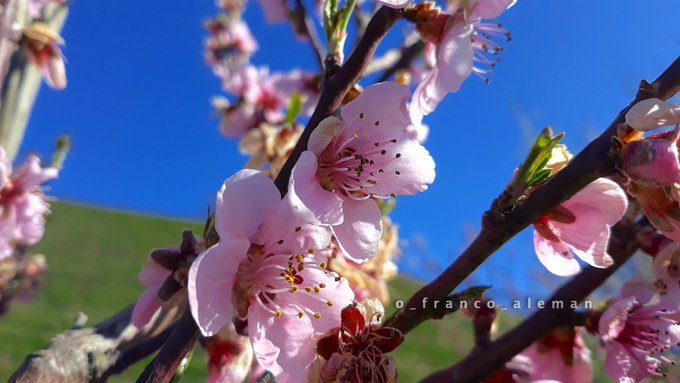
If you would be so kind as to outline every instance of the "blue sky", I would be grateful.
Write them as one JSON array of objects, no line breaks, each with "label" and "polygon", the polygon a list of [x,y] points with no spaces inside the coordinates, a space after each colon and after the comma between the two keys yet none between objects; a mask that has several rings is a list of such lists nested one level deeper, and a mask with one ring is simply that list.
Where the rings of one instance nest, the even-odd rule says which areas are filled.
[{"label": "blue sky", "polygon": [[[603,130],[635,93],[639,79],[652,79],[680,53],[680,31],[676,28],[680,2],[671,0],[635,1],[552,1],[522,0],[499,19],[513,33],[489,86],[471,77],[457,94],[449,95],[434,114],[425,119],[432,129],[427,145],[437,164],[437,179],[428,191],[418,196],[400,198],[393,217],[401,229],[401,237],[411,241],[401,265],[407,273],[423,278],[433,275],[435,266],[449,263],[478,229],[481,214],[508,181],[534,136],[545,124],[567,133],[564,141],[574,153]],[[64,33],[69,83],[66,91],[56,92],[44,87],[38,97],[19,159],[32,150],[49,156],[55,138],[62,133],[70,133],[74,145],[61,177],[52,184],[51,194],[61,199],[150,214],[202,220],[223,180],[242,167],[246,160],[238,154],[235,141],[221,137],[208,99],[221,93],[218,82],[203,62],[203,21],[215,13],[213,0],[119,2],[74,0]],[[298,67],[316,69],[309,47],[294,40],[288,26],[266,27],[259,6],[252,0],[245,17],[262,48],[251,61],[280,71]],[[537,263],[527,231],[495,255],[490,265],[477,273],[477,281],[505,284],[510,275],[516,288],[522,292],[550,275]],[[411,29],[403,21],[392,30],[387,41],[396,42]]]}]

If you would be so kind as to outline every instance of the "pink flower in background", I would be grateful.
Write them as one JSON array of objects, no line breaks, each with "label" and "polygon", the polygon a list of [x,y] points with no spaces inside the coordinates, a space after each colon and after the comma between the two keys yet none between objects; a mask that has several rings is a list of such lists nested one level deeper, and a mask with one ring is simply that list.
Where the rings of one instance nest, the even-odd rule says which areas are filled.
[{"label": "pink flower in background", "polygon": [[413,0],[378,0],[379,2],[388,7],[397,9],[401,9],[407,7],[411,2],[412,4]]},{"label": "pink flower in background", "polygon": [[662,301],[675,302],[680,302],[680,244],[675,242],[671,242],[664,247],[654,258],[653,267],[654,272],[657,278],[656,285],[660,290],[660,298]]},{"label": "pink flower in background", "polygon": [[628,186],[628,190],[633,197],[637,200],[645,215],[653,225],[663,234],[667,237],[675,241],[680,241],[680,206],[678,202],[680,199],[680,190],[677,183],[666,187],[656,187],[648,186],[634,182],[631,182]]},{"label": "pink flower in background", "polygon": [[561,328],[550,333],[534,343],[520,354],[525,360],[528,367],[525,371],[529,375],[521,381],[553,380],[560,382],[591,382],[593,378],[591,352],[585,344],[579,330],[572,328]]},{"label": "pink flower in background", "polygon": [[634,129],[640,131],[647,131],[656,129],[660,127],[665,126],[680,124],[680,107],[671,104],[656,98],[652,98],[638,102],[627,112],[625,118],[628,125]]},{"label": "pink flower in background", "polygon": [[218,243],[201,254],[190,267],[188,287],[191,310],[203,334],[209,336],[216,334],[237,315],[248,320],[248,331],[257,361],[265,368],[273,373],[280,382],[302,382],[306,377],[309,366],[314,359],[314,334],[322,333],[339,324],[340,310],[355,297],[345,280],[326,270],[330,247],[330,231],[326,228],[312,225],[303,215],[298,214],[288,199],[281,200],[280,194],[271,180],[261,173],[253,170],[242,170],[226,181],[216,200],[215,227],[220,239]]},{"label": "pink flower in background", "polygon": [[59,34],[52,32],[47,24],[36,22],[23,29],[23,42],[26,54],[30,62],[35,65],[42,74],[45,80],[50,87],[54,89],[62,89],[66,87],[66,78],[64,58],[59,46],[65,43]]},{"label": "pink flower in background", "polygon": [[131,322],[138,328],[142,328],[149,323],[159,308],[167,301],[171,301],[171,305],[179,304],[178,300],[184,298],[186,294],[177,294],[186,287],[188,271],[192,263],[203,249],[202,239],[195,237],[191,230],[186,229],[182,234],[183,239],[179,248],[175,247],[156,249],[151,252],[149,261],[144,265],[138,277],[139,281],[147,288],[137,301],[132,313]]},{"label": "pink flower in background", "polygon": [[[418,29],[425,40],[436,45],[435,54],[429,56],[428,60],[433,66],[432,70],[418,86],[413,96],[413,106],[418,108],[419,112],[424,115],[430,114],[448,93],[457,92],[463,82],[473,73],[483,77],[490,73],[496,61],[488,56],[498,54],[502,49],[493,39],[498,38],[509,39],[509,33],[500,24],[483,22],[482,19],[495,19],[514,4],[515,0],[472,0],[464,7],[458,6],[450,10],[452,15],[443,14],[438,11],[423,7],[416,24]],[[480,66],[475,66],[475,62]]]},{"label": "pink flower in background", "polygon": [[24,164],[12,173],[12,168],[4,149],[0,146],[0,259],[11,256],[16,244],[32,245],[38,242],[44,234],[44,217],[49,211],[49,207],[42,190],[42,184],[57,177],[59,172],[57,168],[51,167],[43,168],[40,164],[40,159],[34,155],[29,156]]},{"label": "pink flower in background", "polygon": [[407,86],[390,83],[379,83],[369,87],[359,96],[344,107],[341,113],[342,120],[332,117],[323,120],[310,136],[307,151],[303,152],[293,171],[288,192],[321,223],[331,225],[333,232],[345,254],[354,261],[364,261],[374,255],[381,235],[381,213],[373,198],[381,199],[392,198],[398,195],[412,195],[425,190],[435,177],[434,162],[426,149],[410,136],[406,129],[411,123],[406,106],[410,93]]},{"label": "pink flower in background", "polygon": [[605,268],[611,266],[613,261],[606,251],[610,233],[610,227],[620,220],[625,212],[628,204],[626,194],[617,183],[605,178],[600,178],[588,185],[557,208],[534,222],[534,242],[535,250],[540,262],[551,272],[557,275],[566,276],[578,273],[580,267],[574,255],[590,265],[596,267]]},{"label": "pink flower in background", "polygon": [[611,378],[618,382],[637,382],[650,377],[661,377],[660,368],[662,364],[671,362],[661,354],[676,346],[680,340],[680,331],[678,305],[677,301],[672,305],[664,302],[652,303],[657,291],[655,286],[650,284],[636,283],[632,285],[625,286],[618,298],[612,303],[602,315],[599,321],[599,333],[602,344],[607,353],[604,369]]},{"label": "pink flower in background", "polygon": [[205,60],[212,69],[216,76],[224,80],[229,78],[233,70],[240,65],[245,64],[253,53],[258,49],[258,45],[255,39],[252,35],[246,23],[238,18],[219,17],[206,23],[206,27],[209,33],[206,43]]},{"label": "pink flower in background", "polygon": [[30,14],[32,18],[37,19],[43,18],[42,17],[43,8],[47,5],[51,3],[60,4],[65,4],[67,0],[28,0],[28,9]]},{"label": "pink flower in background", "polygon": [[266,22],[269,24],[278,24],[286,22],[288,19],[288,15],[289,11],[287,5],[286,0],[258,0],[263,11],[265,16]]}]

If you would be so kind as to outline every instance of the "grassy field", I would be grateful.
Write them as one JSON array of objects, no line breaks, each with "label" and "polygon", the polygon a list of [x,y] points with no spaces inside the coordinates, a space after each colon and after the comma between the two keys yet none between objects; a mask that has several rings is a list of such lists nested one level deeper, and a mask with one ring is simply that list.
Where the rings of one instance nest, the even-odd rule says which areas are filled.
[{"label": "grassy field", "polygon": [[[71,327],[76,316],[81,311],[87,314],[90,324],[97,323],[136,300],[143,288],[135,279],[151,248],[179,245],[181,230],[185,228],[199,229],[201,225],[196,224],[108,211],[75,205],[59,203],[54,205],[46,236],[37,247],[37,251],[46,254],[48,261],[48,272],[45,283],[33,300],[25,304],[15,303],[9,313],[0,323],[0,381],[6,381],[28,353],[45,347],[53,336]],[[469,320],[460,315],[453,315],[440,321],[430,321],[409,334],[404,345],[394,353],[399,365],[400,382],[407,383],[416,382],[429,372],[450,365],[466,354],[473,342]],[[182,382],[205,382],[205,358],[200,351],[195,353],[194,360]],[[393,298],[407,299],[418,287],[417,283],[405,278],[398,278],[391,286]],[[133,382],[143,367],[143,362],[122,376],[110,379],[115,382]],[[511,317],[501,317],[500,328],[507,329],[519,319]],[[596,380],[606,382],[606,378]]]}]

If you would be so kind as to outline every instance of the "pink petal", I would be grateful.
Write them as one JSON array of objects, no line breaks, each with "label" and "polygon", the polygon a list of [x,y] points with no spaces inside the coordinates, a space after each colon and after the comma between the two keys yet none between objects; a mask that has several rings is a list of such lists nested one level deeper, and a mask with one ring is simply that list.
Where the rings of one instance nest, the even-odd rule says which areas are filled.
[{"label": "pink petal", "polygon": [[152,286],[145,290],[136,303],[131,316],[131,321],[133,325],[140,329],[147,325],[155,314],[158,309],[162,306],[163,301],[157,295],[161,285],[160,284]]},{"label": "pink petal", "polygon": [[434,111],[446,94],[458,91],[461,85],[469,76],[472,72],[473,62],[473,50],[470,36],[473,31],[471,24],[463,27],[452,27],[445,35],[438,47],[437,58],[437,64],[428,75],[418,86],[414,95],[414,100],[423,115],[427,115]]},{"label": "pink petal", "polygon": [[154,261],[150,260],[146,262],[138,276],[138,280],[145,286],[150,286],[162,283],[167,277],[171,275],[171,271],[163,267]]},{"label": "pink petal", "polygon": [[619,299],[612,303],[602,315],[599,322],[598,332],[603,342],[605,343],[615,341],[624,329],[630,312],[638,303],[634,296],[623,299]]},{"label": "pink petal", "polygon": [[680,183],[680,164],[677,144],[674,140],[670,141],[666,139],[643,139],[645,140],[635,141],[623,146],[622,153],[623,171],[629,178],[637,183],[641,183],[653,187],[668,186],[676,183]]},{"label": "pink petal", "polygon": [[[395,126],[401,129],[396,133],[400,133],[410,122],[410,117],[406,104],[411,95],[410,90],[408,86],[390,82],[383,82],[374,84],[366,88],[359,96],[344,107],[341,113],[342,120],[347,124],[344,134],[348,137],[355,133],[359,128],[375,128],[374,122],[379,121],[379,126],[386,127]],[[354,124],[348,124],[353,120],[362,120]]]},{"label": "pink petal", "polygon": [[310,249],[319,249],[326,248],[330,243],[331,232],[328,226],[318,225],[318,221],[310,214],[308,209],[302,207],[295,201],[296,197],[289,192],[274,212],[270,214],[262,224],[256,236],[253,237],[253,243],[263,244],[268,249],[274,249],[280,254],[286,253],[295,254]]},{"label": "pink petal", "polygon": [[402,9],[409,5],[413,0],[379,0],[379,2],[386,6],[390,8],[398,9]]},{"label": "pink petal", "polygon": [[534,244],[536,254],[540,262],[552,273],[559,276],[569,276],[577,274],[580,270],[580,266],[576,260],[573,257],[564,243],[551,241],[543,237],[536,231],[534,231]]},{"label": "pink petal", "polygon": [[290,315],[283,315],[278,318],[258,304],[252,304],[248,310],[248,328],[255,355],[260,365],[274,374],[278,383],[293,383],[306,382],[310,364],[314,361],[315,357],[314,349],[316,341],[312,338],[313,330],[309,317],[305,315],[301,318]]},{"label": "pink petal", "polygon": [[516,2],[516,0],[477,0],[477,1],[472,12],[471,18],[494,19],[498,17],[506,10],[513,6]]},{"label": "pink petal", "polygon": [[376,167],[382,168],[384,172],[377,175],[379,182],[365,192],[371,192],[377,195],[388,196],[393,193],[397,195],[413,195],[426,190],[435,179],[435,163],[428,150],[417,141],[404,134],[398,140],[395,144],[387,148],[386,154],[376,159]]},{"label": "pink petal", "polygon": [[342,223],[343,219],[342,200],[337,194],[324,190],[320,184],[320,180],[317,174],[318,165],[317,158],[311,151],[305,151],[301,155],[293,169],[289,184],[288,194],[297,211],[305,212],[307,209],[313,217],[323,224],[332,225],[336,225]]},{"label": "pink petal", "polygon": [[601,214],[602,220],[611,226],[620,221],[627,209],[628,203],[628,199],[624,190],[620,187],[618,183],[606,178],[599,178],[588,185],[563,204],[567,209],[572,204],[579,203],[588,204],[599,209]]},{"label": "pink petal", "polygon": [[188,281],[188,297],[193,316],[204,336],[211,336],[219,332],[224,325],[232,321],[235,313],[232,303],[232,291],[236,278],[236,272],[241,261],[246,257],[250,244],[247,240],[228,240],[222,239],[219,243],[205,251],[195,260],[190,269]]},{"label": "pink petal", "polygon": [[382,231],[381,213],[379,208],[374,200],[368,199],[362,201],[358,201],[347,198],[343,200],[344,223],[331,227],[341,249],[346,257],[356,262],[363,262],[375,256]]},{"label": "pink petal", "polygon": [[288,20],[288,10],[286,4],[284,0],[258,0],[264,13],[267,24],[277,24],[285,22]]},{"label": "pink petal", "polygon": [[656,98],[652,98],[638,102],[627,112],[625,117],[626,123],[634,129],[640,131],[647,131],[656,129],[663,126],[680,124],[680,107],[678,107]]},{"label": "pink petal", "polygon": [[271,214],[278,206],[281,200],[280,193],[271,180],[259,171],[246,169],[238,172],[226,181],[217,196],[215,216],[215,228],[221,239],[237,239],[253,237],[264,218]]},{"label": "pink petal", "polygon": [[332,140],[340,134],[344,126],[343,122],[336,118],[331,116],[321,121],[315,130],[311,133],[307,149],[318,157],[322,154]]}]

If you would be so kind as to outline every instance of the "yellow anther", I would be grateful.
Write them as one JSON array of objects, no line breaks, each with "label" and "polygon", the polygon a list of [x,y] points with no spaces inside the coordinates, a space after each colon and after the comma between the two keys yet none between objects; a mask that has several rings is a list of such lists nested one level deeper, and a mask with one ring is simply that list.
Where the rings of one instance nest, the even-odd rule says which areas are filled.
[{"label": "yellow anther", "polygon": [[311,287],[305,287],[305,291],[310,292],[312,291]]},{"label": "yellow anther", "polygon": [[317,312],[317,313],[314,314],[314,316],[316,319],[320,319],[321,315],[321,314]]},{"label": "yellow anther", "polygon": [[304,313],[303,312],[299,312],[298,314],[298,318],[302,318],[304,315]]},{"label": "yellow anther", "polygon": [[310,254],[314,254],[315,250],[313,249],[308,249],[308,253]]},{"label": "yellow anther", "polygon": [[322,283],[318,286],[321,288],[325,288],[327,286],[323,283]]},{"label": "yellow anther", "polygon": [[279,318],[282,316],[282,311],[280,310],[276,310],[276,317]]},{"label": "yellow anther", "polygon": [[320,293],[320,288],[318,287],[314,287],[315,294],[316,292],[317,294]]},{"label": "yellow anther", "polygon": [[298,291],[298,287],[296,286],[292,286],[290,290],[291,293],[294,293]]},{"label": "yellow anther", "polygon": [[353,137],[354,139],[358,139],[359,137],[360,136],[356,133],[354,133]]},{"label": "yellow anther", "polygon": [[329,300],[328,302],[327,300],[327,304],[330,308],[331,307],[333,306],[333,302]]},{"label": "yellow anther", "polygon": [[321,268],[326,269],[327,267],[327,263],[325,262],[321,262],[320,265]]}]

